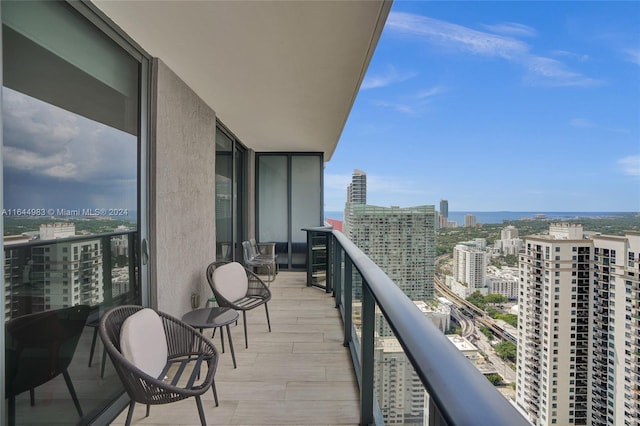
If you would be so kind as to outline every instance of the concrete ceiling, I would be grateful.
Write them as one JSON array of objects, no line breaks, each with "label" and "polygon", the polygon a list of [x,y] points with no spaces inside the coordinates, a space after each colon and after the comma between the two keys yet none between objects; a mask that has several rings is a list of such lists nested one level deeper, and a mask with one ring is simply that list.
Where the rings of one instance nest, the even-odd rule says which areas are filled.
[{"label": "concrete ceiling", "polygon": [[325,161],[329,160],[337,144],[385,22],[391,6],[391,0],[206,1],[123,1],[99,0],[93,2],[100,9],[149,54],[162,60],[216,112],[219,119],[247,146],[259,152],[278,151],[319,151],[325,153]]}]

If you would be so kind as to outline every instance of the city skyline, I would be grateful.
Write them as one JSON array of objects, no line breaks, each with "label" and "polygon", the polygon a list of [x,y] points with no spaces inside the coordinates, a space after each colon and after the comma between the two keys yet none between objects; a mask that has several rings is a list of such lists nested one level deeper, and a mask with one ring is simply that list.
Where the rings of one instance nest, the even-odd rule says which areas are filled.
[{"label": "city skyline", "polygon": [[640,211],[640,42],[640,2],[394,2],[377,48],[337,148],[325,169],[325,211],[341,211],[345,205],[345,189],[355,168],[367,172],[369,204],[404,207],[438,203],[440,199],[449,199],[451,211]]}]

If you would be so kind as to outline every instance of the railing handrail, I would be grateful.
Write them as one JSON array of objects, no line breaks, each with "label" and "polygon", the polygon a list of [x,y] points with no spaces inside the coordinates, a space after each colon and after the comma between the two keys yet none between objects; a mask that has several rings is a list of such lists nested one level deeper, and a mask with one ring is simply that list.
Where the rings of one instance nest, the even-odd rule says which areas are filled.
[{"label": "railing handrail", "polygon": [[513,426],[530,424],[507,399],[498,392],[495,388],[450,342],[386,274],[376,264],[342,233],[334,230],[332,234],[363,278],[363,285],[368,286],[377,304],[404,350],[406,355],[447,424],[452,425],[508,425]]},{"label": "railing handrail", "polygon": [[138,232],[137,230],[125,230],[123,231],[111,232],[83,235],[79,235],[69,237],[52,239],[39,240],[31,240],[27,242],[11,244],[4,244],[4,250],[18,249],[22,248],[57,244],[59,243],[76,242],[99,239],[106,237],[110,237],[124,235],[129,235]]}]

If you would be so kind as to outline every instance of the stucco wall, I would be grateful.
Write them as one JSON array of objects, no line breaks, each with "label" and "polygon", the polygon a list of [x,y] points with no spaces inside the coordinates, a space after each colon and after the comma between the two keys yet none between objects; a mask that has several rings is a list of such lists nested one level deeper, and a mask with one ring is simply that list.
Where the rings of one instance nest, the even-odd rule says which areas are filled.
[{"label": "stucco wall", "polygon": [[205,275],[206,266],[215,259],[215,112],[208,106],[160,60],[154,60],[154,83],[157,96],[151,111],[155,111],[155,146],[152,151],[151,218],[151,229],[152,246],[151,259],[152,299],[157,300],[157,309],[179,317],[191,309],[191,293],[200,293],[201,307],[210,295]]}]

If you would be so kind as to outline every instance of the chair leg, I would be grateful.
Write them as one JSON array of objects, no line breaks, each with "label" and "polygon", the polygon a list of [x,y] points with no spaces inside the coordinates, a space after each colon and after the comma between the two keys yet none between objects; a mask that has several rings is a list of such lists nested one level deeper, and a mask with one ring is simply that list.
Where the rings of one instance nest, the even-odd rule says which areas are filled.
[{"label": "chair leg", "polygon": [[91,367],[92,363],[92,360],[94,355],[95,347],[97,339],[98,331],[98,327],[95,327],[94,330],[91,347],[89,360],[88,365],[88,367]]},{"label": "chair leg", "polygon": [[104,378],[104,374],[107,358],[107,356],[106,347],[103,346],[102,360],[101,363],[101,378]]},{"label": "chair leg", "polygon": [[246,311],[242,311],[243,313],[243,321],[244,331],[245,343],[245,347],[248,348],[247,328],[246,315]]},{"label": "chair leg", "polygon": [[264,304],[265,308],[266,316],[268,324],[268,329],[270,333],[271,331],[270,321],[269,314],[267,304],[267,303]]},{"label": "chair leg", "polygon": [[32,389],[29,389],[30,399],[30,404],[32,407],[35,406],[35,395],[34,388],[30,388]]},{"label": "chair leg", "polygon": [[218,406],[219,406],[218,395],[217,396],[217,391],[215,383],[215,379],[212,383],[212,389],[214,397],[215,405]]},{"label": "chair leg", "polygon": [[201,423],[202,426],[206,426],[206,421],[202,404],[200,396],[198,395],[199,396],[195,396],[197,406],[200,419]]},{"label": "chair leg", "polygon": [[80,417],[83,417],[83,413],[78,399],[72,382],[70,376],[67,369],[63,371],[63,376],[64,378],[72,398],[76,408]]},{"label": "chair leg", "polygon": [[8,426],[15,426],[15,397],[16,396],[12,395],[8,397]]},{"label": "chair leg", "polygon": [[125,423],[125,426],[130,426],[132,418],[133,410],[134,412],[135,401],[131,400],[129,406],[127,416]]},{"label": "chair leg", "polygon": [[149,417],[150,411],[150,404],[147,404],[146,407],[146,413],[145,417]]}]

